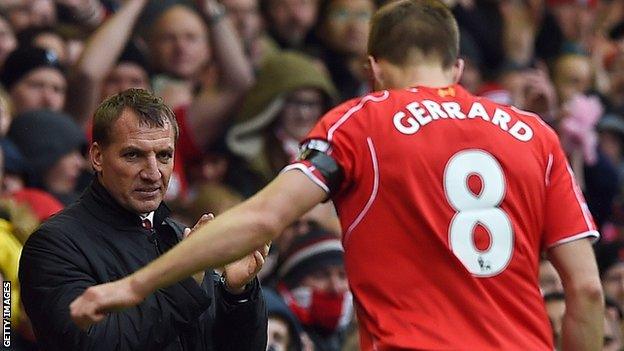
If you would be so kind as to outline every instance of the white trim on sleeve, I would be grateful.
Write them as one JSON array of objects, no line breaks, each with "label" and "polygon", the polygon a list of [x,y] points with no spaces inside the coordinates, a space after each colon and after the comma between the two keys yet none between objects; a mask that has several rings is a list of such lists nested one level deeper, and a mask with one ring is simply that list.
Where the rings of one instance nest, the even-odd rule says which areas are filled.
[{"label": "white trim on sleeve", "polygon": [[592,237],[594,238],[590,241],[593,243],[597,241],[600,237],[600,233],[598,231],[594,230],[589,230],[591,231],[588,231],[573,235],[562,239],[548,246],[548,248],[552,248],[556,246],[557,246],[584,238]]},{"label": "white trim on sleeve", "polygon": [[295,169],[301,171],[312,181],[329,195],[331,195],[329,189],[326,184],[324,184],[322,180],[321,180],[307,167],[301,163],[295,163],[285,167],[280,173],[284,173],[291,170]]}]

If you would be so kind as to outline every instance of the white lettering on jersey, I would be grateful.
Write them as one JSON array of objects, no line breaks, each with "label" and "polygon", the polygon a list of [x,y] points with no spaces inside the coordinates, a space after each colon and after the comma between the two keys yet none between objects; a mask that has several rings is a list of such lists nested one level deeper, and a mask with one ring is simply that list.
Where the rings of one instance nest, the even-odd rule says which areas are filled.
[{"label": "white lettering on jersey", "polygon": [[485,121],[497,126],[503,131],[508,133],[518,140],[526,142],[532,139],[533,135],[533,131],[530,126],[519,120],[514,120],[511,114],[500,108],[496,108],[491,118],[484,106],[479,102],[474,102],[470,108],[468,114],[461,110],[461,106],[456,102],[445,102],[441,104],[430,100],[423,100],[421,103],[417,102],[412,102],[405,106],[406,111],[399,111],[394,114],[393,119],[393,123],[396,129],[401,133],[407,135],[412,135],[416,133],[424,126],[431,122],[449,118],[459,120],[474,119],[478,117]]},{"label": "white lettering on jersey", "polygon": [[[419,130],[420,126],[418,122],[412,117],[408,117],[404,112],[400,111],[395,114],[393,118],[393,122],[397,130],[402,133],[407,135],[411,135],[415,133]],[[409,126],[405,125],[402,121],[404,118]]]},{"label": "white lettering on jersey", "polygon": [[533,134],[533,132],[531,128],[523,122],[521,121],[517,121],[511,128],[509,131],[510,134],[519,140],[524,141],[528,141],[532,138]]},{"label": "white lettering on jersey", "polygon": [[476,117],[480,117],[484,120],[486,121],[490,121],[490,118],[482,104],[478,102],[474,102],[468,114],[468,118],[473,119]]},{"label": "white lettering on jersey", "polygon": [[441,109],[439,104],[433,101],[429,100],[424,100],[423,99],[422,104],[429,112],[429,113],[433,120],[437,120],[440,118],[448,118],[448,115]]},{"label": "white lettering on jersey", "polygon": [[419,103],[417,102],[412,102],[406,106],[406,108],[416,119],[421,126],[423,126],[427,124],[432,121],[431,117],[427,115],[425,115],[425,109],[421,108]]},{"label": "white lettering on jersey", "polygon": [[511,116],[506,112],[498,108],[497,108],[492,118],[492,123],[499,126],[502,129],[506,131],[508,130],[508,124],[511,120]]},{"label": "white lettering on jersey", "polygon": [[441,104],[444,109],[450,118],[457,119],[465,119],[466,115],[461,111],[461,108],[459,104],[455,102],[444,102]]}]

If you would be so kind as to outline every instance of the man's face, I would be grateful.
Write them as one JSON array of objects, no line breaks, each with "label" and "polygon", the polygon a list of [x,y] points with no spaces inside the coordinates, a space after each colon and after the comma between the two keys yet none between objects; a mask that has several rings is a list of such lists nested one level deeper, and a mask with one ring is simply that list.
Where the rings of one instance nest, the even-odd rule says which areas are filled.
[{"label": "man's face", "polygon": [[223,0],[222,3],[226,7],[228,16],[230,17],[243,41],[248,44],[260,36],[263,24],[258,4],[258,0]]},{"label": "man's face", "polygon": [[17,114],[38,109],[49,109],[55,111],[61,111],[65,103],[66,87],[66,79],[58,70],[51,68],[44,67],[33,70],[26,75],[11,88],[10,95]]},{"label": "man's face", "polygon": [[99,179],[103,185],[119,204],[130,211],[139,214],[148,213],[155,210],[163,200],[173,169],[174,160],[173,158],[175,145],[174,138],[174,131],[171,125],[167,123],[164,128],[154,127],[140,124],[135,112],[125,109],[121,116],[113,125],[110,131],[110,143],[106,145],[100,145],[96,142],[92,145],[90,155],[93,168],[98,172]]},{"label": "man's face", "polygon": [[348,291],[348,282],[345,270],[343,265],[327,265],[329,266],[322,267],[303,278],[300,285],[328,293],[342,294]]},{"label": "man's face", "polygon": [[158,20],[150,41],[151,55],[156,61],[157,68],[168,74],[184,79],[190,79],[195,78],[206,64],[209,58],[209,48],[206,27],[197,14],[192,11],[181,6],[174,6],[163,14]]},{"label": "man's face", "polygon": [[331,48],[341,53],[351,55],[362,56],[366,54],[367,50],[367,40],[369,32],[369,21],[375,9],[375,3],[371,0],[333,0],[329,6],[323,29],[325,39]]},{"label": "man's face", "polygon": [[279,37],[290,45],[297,45],[301,44],[312,27],[315,24],[318,12],[318,0],[270,0],[268,10],[270,19],[270,23],[276,33]]},{"label": "man's face", "polygon": [[144,69],[135,63],[125,62],[121,62],[115,66],[106,78],[103,84],[102,97],[105,98],[121,92],[130,88],[140,88],[150,90],[148,73]]}]

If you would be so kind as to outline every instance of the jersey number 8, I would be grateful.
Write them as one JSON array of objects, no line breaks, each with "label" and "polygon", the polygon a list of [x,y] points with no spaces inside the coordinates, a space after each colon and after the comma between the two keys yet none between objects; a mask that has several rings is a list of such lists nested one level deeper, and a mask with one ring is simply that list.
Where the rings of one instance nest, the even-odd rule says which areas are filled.
[{"label": "jersey number 8", "polygon": [[[506,212],[499,207],[505,195],[506,183],[502,168],[497,160],[490,154],[482,150],[472,149],[458,152],[448,161],[444,174],[444,187],[447,200],[456,212],[451,221],[449,228],[449,245],[451,250],[472,275],[479,277],[490,277],[501,273],[507,266],[513,254],[513,231],[510,219]],[[486,228],[490,235],[490,246],[484,250],[479,250],[474,243],[474,231],[479,224]],[[478,176],[482,182],[480,194],[475,194],[468,186],[469,178],[474,175]]]}]

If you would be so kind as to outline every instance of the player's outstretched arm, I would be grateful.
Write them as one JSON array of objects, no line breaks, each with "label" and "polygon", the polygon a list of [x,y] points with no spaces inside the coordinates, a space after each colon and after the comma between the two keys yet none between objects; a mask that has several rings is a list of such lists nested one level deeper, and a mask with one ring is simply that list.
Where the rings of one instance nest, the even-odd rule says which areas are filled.
[{"label": "player's outstretched arm", "polygon": [[599,275],[593,250],[588,239],[581,239],[553,247],[549,251],[550,259],[561,277],[564,287],[566,307],[562,329],[562,349],[566,351],[573,350],[602,350],[604,326],[604,299]]},{"label": "player's outstretched arm", "polygon": [[70,305],[72,318],[80,327],[84,328],[103,319],[106,313],[113,310],[136,305],[156,289],[170,285],[208,267],[219,267],[238,259],[259,248],[282,232],[285,227],[326,198],[326,193],[299,171],[294,170],[283,173],[255,196],[226,212],[211,222],[201,227],[195,233],[159,258],[133,274],[117,281],[89,288]]}]

